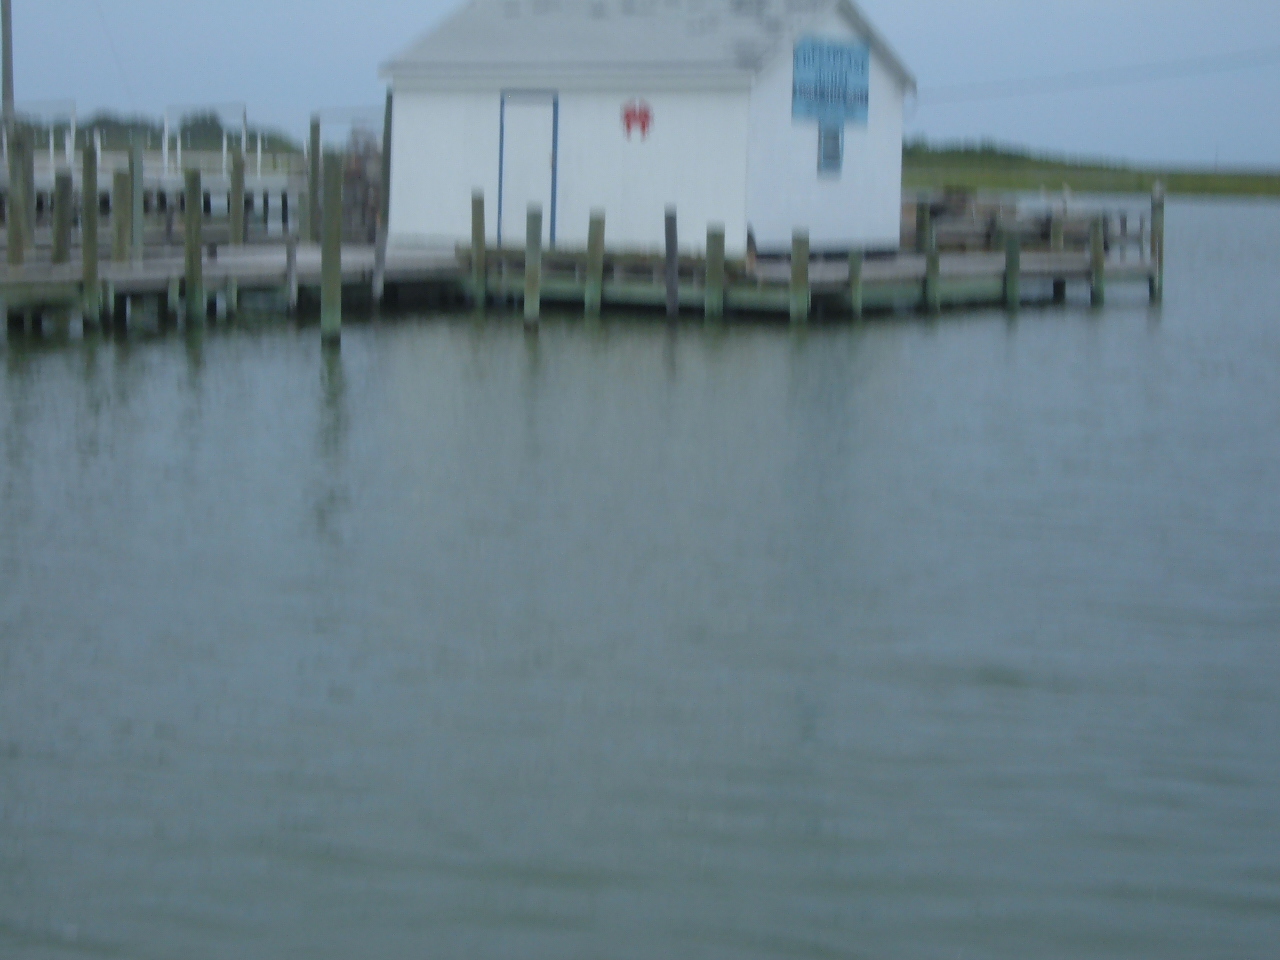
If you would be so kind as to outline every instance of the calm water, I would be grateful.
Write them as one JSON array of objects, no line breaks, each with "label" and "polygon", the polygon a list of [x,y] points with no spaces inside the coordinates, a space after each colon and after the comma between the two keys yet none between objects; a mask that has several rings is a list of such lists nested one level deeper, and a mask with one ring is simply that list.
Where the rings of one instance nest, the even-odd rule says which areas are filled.
[{"label": "calm water", "polygon": [[349,327],[339,356],[321,354],[316,333],[272,325],[203,336],[0,347],[0,956],[7,958],[815,958],[1258,958],[1276,956],[1280,917],[1280,206],[1179,204],[1170,208],[1168,305],[1151,313],[1142,290],[1116,291],[1102,315],[1079,308],[895,320],[791,334],[785,327],[547,323],[535,339],[510,323],[425,318]]}]

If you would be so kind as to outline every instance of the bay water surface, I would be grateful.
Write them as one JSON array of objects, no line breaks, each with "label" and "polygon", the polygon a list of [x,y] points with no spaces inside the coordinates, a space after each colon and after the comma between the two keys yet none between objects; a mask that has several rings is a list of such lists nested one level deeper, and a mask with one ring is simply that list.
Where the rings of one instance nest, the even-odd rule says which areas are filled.
[{"label": "bay water surface", "polygon": [[1266,959],[1280,952],[1280,210],[1263,203],[1170,203],[1166,305],[1149,308],[1144,289],[1112,288],[1106,310],[1066,307],[810,326],[548,319],[533,336],[512,319],[429,315],[347,326],[339,352],[281,321],[154,338],[8,343],[0,349],[0,956],[14,960],[268,958],[1038,958]]}]

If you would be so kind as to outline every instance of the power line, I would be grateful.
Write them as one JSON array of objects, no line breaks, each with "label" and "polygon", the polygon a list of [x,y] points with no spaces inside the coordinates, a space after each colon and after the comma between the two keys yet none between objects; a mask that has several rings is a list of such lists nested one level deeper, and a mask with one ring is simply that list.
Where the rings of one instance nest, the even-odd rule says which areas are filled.
[{"label": "power line", "polygon": [[114,59],[127,97],[131,105],[136,108],[137,102],[120,56],[113,39],[108,22],[103,9],[101,0],[96,0],[96,5],[106,39]]},{"label": "power line", "polygon": [[1078,71],[1018,79],[977,82],[927,88],[920,92],[916,101],[920,106],[948,103],[1056,94],[1076,90],[1095,89],[1237,71],[1280,63],[1280,47],[1272,46],[1211,57],[1128,66],[1092,71]]}]

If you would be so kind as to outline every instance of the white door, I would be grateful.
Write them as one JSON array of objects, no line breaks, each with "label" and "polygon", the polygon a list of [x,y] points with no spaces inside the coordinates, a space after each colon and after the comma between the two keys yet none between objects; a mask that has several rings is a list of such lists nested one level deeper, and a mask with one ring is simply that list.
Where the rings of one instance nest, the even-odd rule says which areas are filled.
[{"label": "white door", "polygon": [[526,241],[528,208],[531,203],[540,203],[542,210],[542,233],[544,246],[549,245],[552,218],[553,184],[555,173],[555,97],[550,93],[504,94],[501,143],[501,241],[504,246],[521,246]]}]

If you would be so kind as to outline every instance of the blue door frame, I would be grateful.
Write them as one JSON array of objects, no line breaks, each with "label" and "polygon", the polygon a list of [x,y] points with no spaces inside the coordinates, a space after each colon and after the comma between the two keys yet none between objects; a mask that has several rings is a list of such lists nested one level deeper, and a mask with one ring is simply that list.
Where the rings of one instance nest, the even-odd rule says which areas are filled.
[{"label": "blue door frame", "polygon": [[556,241],[556,217],[558,186],[559,97],[557,91],[533,89],[511,89],[501,91],[498,172],[499,176],[497,206],[497,244],[501,247],[503,215],[505,158],[505,119],[507,100],[512,97],[527,98],[549,98],[552,106],[552,146],[550,208],[548,212],[549,236],[549,245],[554,248]]}]

